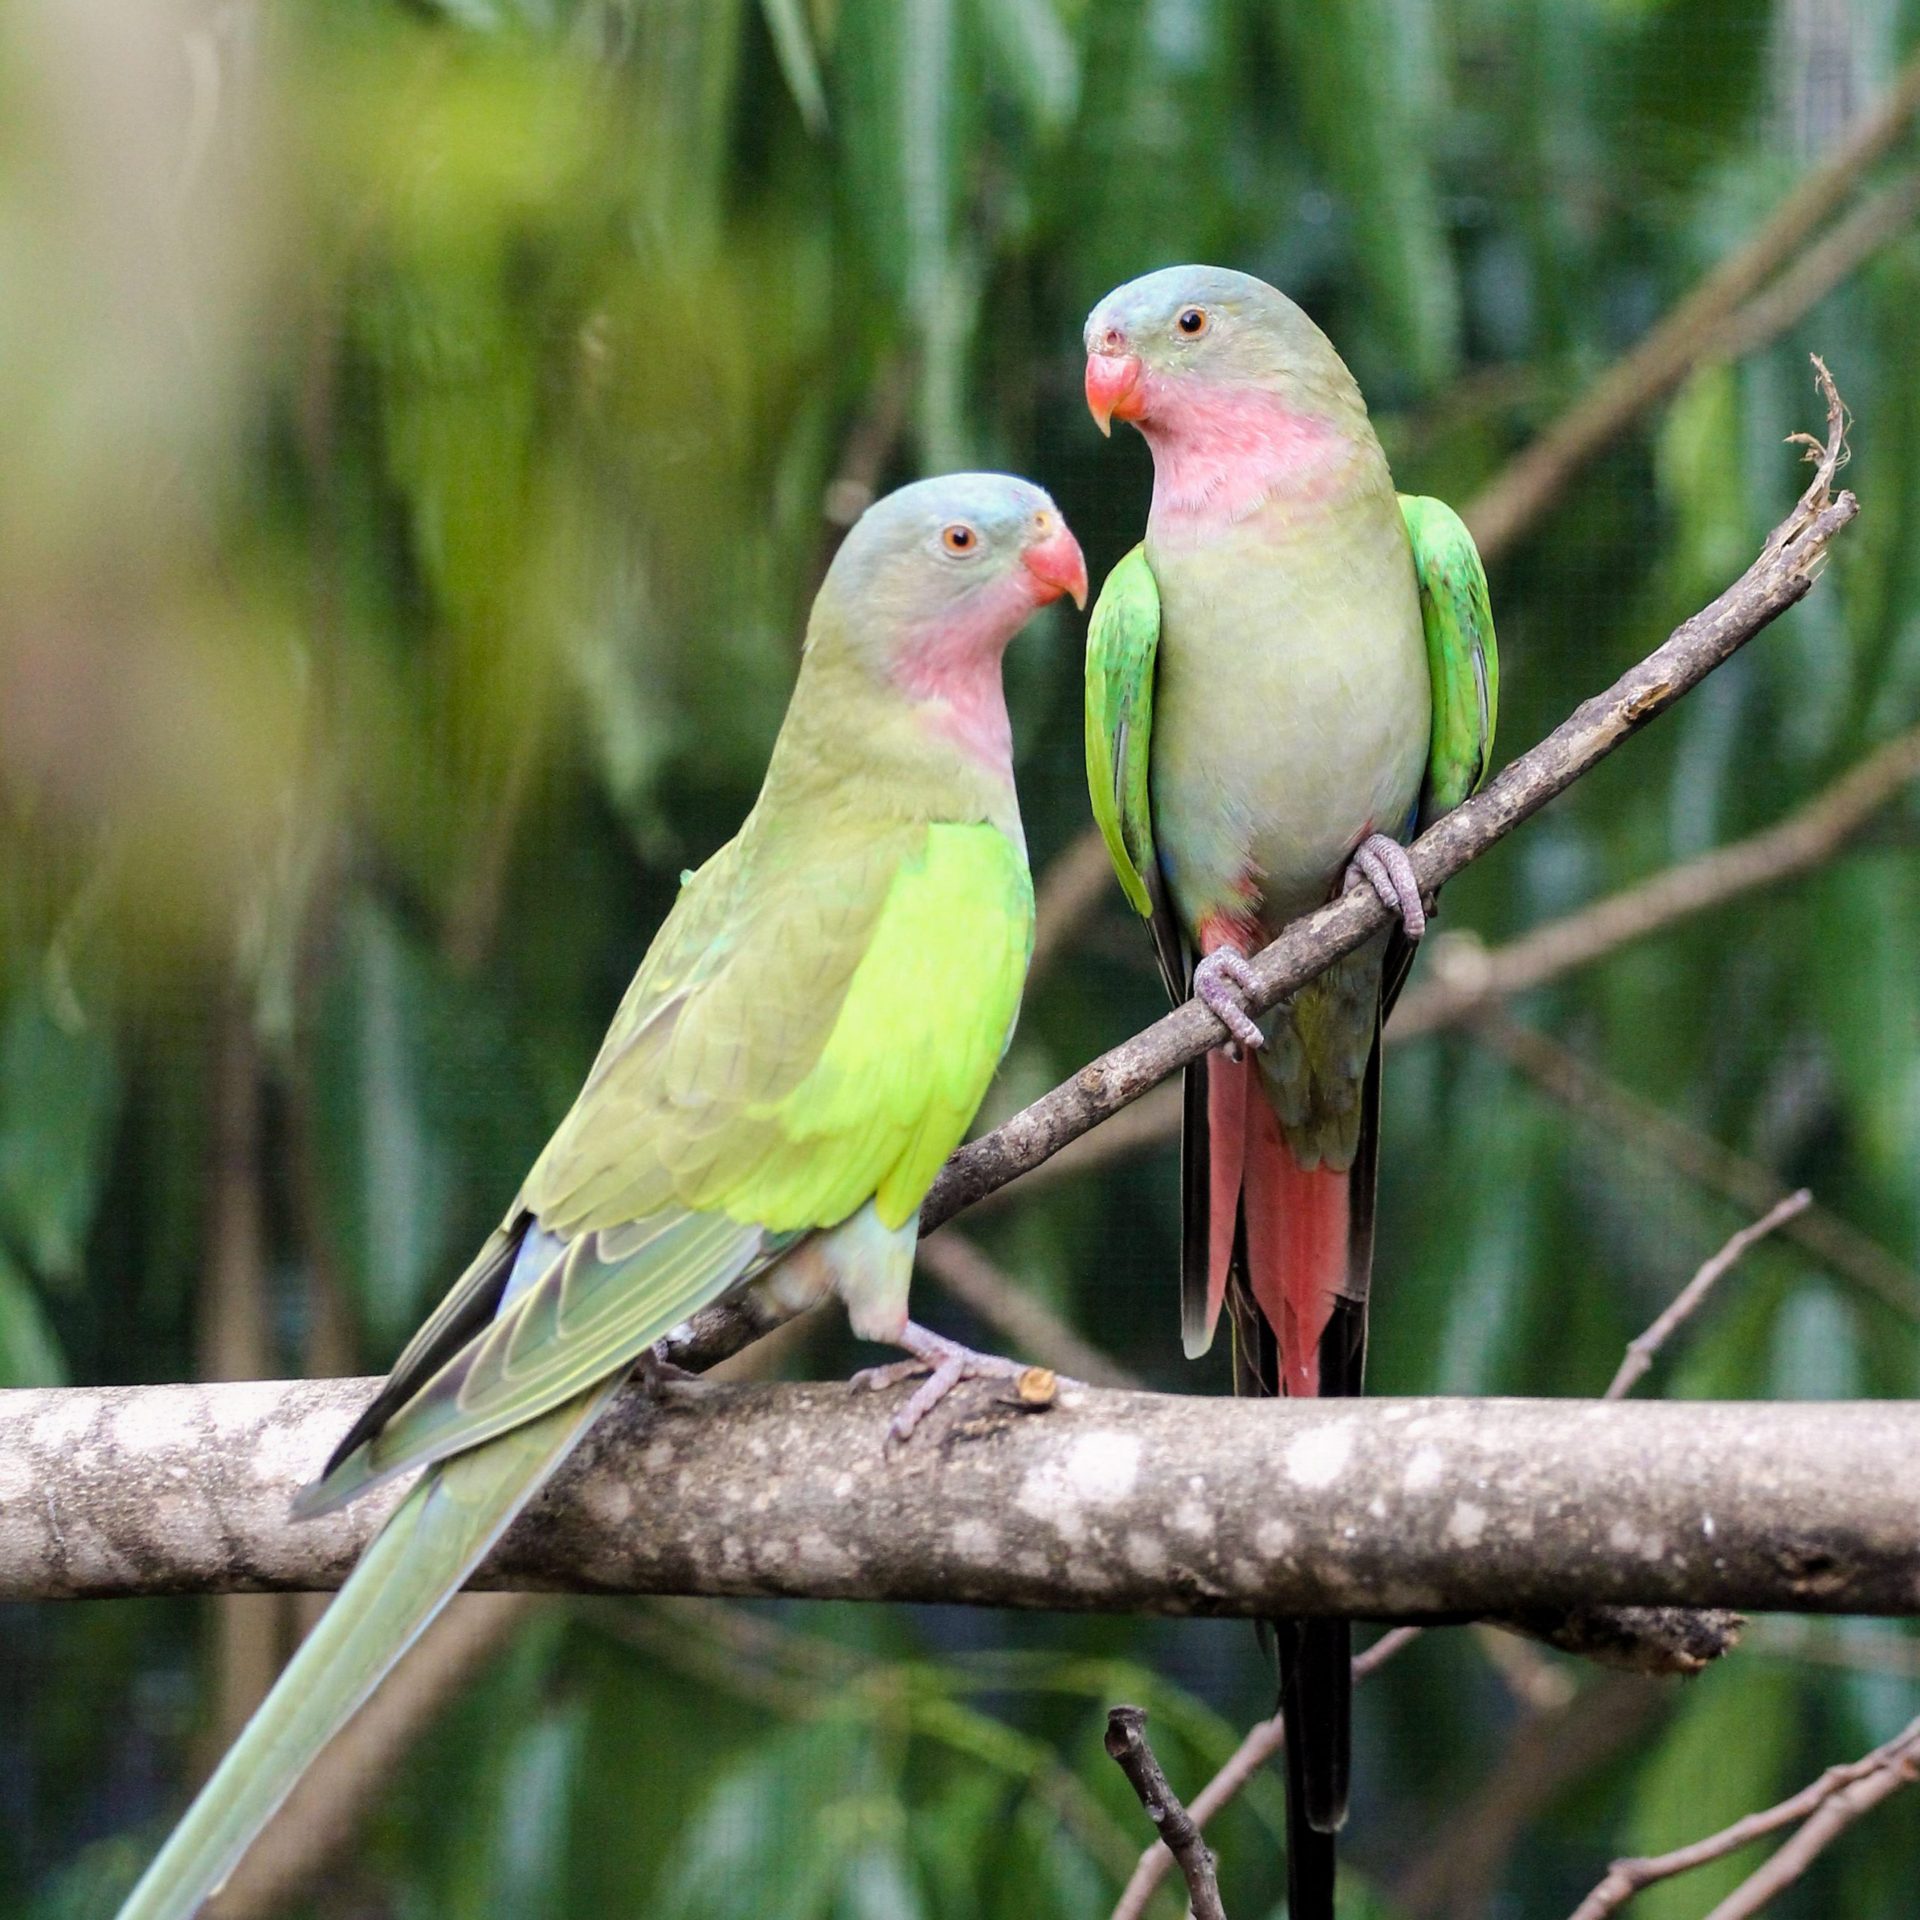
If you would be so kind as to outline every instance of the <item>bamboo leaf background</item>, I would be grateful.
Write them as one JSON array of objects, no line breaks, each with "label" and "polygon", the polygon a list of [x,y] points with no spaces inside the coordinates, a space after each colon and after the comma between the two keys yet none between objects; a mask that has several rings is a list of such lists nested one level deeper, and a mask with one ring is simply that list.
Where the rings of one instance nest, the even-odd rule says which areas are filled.
[{"label": "bamboo leaf background", "polygon": [[[1149,471],[1133,437],[1101,443],[1077,400],[1081,316],[1117,280],[1179,258],[1229,260],[1286,286],[1330,329],[1367,388],[1402,486],[1463,501],[1754,227],[1884,89],[1920,29],[1906,0],[647,0],[334,0],[334,5],[21,0],[0,24],[0,1384],[190,1378],[209,1364],[207,1278],[219,1181],[251,1193],[266,1373],[382,1365],[493,1217],[564,1103],[671,892],[749,803],[792,676],[802,614],[839,527],[875,489],[963,462],[1026,471],[1054,490],[1101,574],[1136,537]],[[1170,1774],[1191,1791],[1272,1703],[1253,1637],[1222,1627],[851,1608],[699,1609],[544,1605],[409,1753],[311,1899],[313,1914],[948,1919],[1106,1914],[1143,1833],[1097,1734],[1109,1701],[1144,1697]],[[1914,716],[1920,700],[1920,397],[1912,353],[1920,243],[1903,231],[1782,335],[1736,362],[1710,361],[1598,460],[1495,570],[1511,750],[1531,740],[1722,583],[1798,486],[1787,431],[1815,423],[1805,354],[1824,353],[1852,403],[1861,525],[1816,595],[1724,675],[1448,891],[1443,924],[1494,941],[1780,816]],[[1920,816],[1910,795],[1826,871],[1687,924],[1537,994],[1520,1011],[1621,1081],[1920,1264]],[[1735,1223],[1738,1213],[1452,1034],[1400,1050],[1392,1064],[1373,1384],[1385,1391],[1597,1393],[1627,1339]],[[202,1765],[222,1616],[204,1603],[10,1607],[0,1645],[0,1918],[106,1915]],[[1614,1853],[1684,1841],[1875,1742],[1916,1711],[1916,1680],[1760,1649],[1663,1696],[1632,1737],[1537,1808],[1497,1868],[1487,1913],[1565,1912]],[[1413,1916],[1403,1891],[1498,1759],[1521,1709],[1470,1635],[1427,1643],[1363,1692],[1351,1912]],[[979,1223],[983,1244],[1090,1337],[1159,1386],[1225,1385],[1177,1357],[1172,1165],[1163,1151],[1058,1184]],[[1785,1242],[1757,1250],[1656,1383],[1679,1395],[1914,1393],[1916,1328]],[[994,1110],[1035,1093],[1159,1010],[1147,949],[1111,894],[1031,998]],[[1009,663],[1023,799],[1038,864],[1082,830],[1077,621],[1033,630]],[[1777,1910],[1869,1920],[1911,1912],[1920,1818],[1909,1798],[1850,1835]],[[1230,1912],[1278,1910],[1278,1791],[1264,1779],[1217,1827]],[[258,1115],[250,1154],[228,1154],[236,1034]],[[784,1364],[831,1374],[859,1357],[824,1321]],[[1694,1879],[1644,1897],[1649,1917],[1703,1912],[1713,1889]],[[1863,1624],[1819,1644],[1881,1659],[1910,1636]],[[988,1337],[922,1279],[935,1323]]]}]

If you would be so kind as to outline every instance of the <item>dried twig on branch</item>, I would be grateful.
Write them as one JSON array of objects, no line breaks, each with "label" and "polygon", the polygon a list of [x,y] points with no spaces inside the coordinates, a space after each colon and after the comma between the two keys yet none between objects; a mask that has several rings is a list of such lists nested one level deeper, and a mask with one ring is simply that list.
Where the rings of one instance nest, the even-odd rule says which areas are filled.
[{"label": "dried twig on branch", "polygon": [[1202,1838],[1200,1829],[1172,1789],[1145,1735],[1146,1712],[1136,1706],[1120,1705],[1110,1709],[1104,1743],[1106,1751],[1120,1767],[1186,1882],[1192,1920],[1226,1920],[1218,1888],[1215,1857]]}]

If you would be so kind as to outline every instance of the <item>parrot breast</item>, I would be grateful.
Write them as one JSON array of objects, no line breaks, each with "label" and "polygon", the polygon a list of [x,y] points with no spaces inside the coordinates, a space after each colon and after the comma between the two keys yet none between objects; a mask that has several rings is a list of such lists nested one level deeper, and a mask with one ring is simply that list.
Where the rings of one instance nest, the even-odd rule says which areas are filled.
[{"label": "parrot breast", "polygon": [[1403,836],[1417,801],[1431,727],[1431,693],[1411,549],[1382,464],[1380,485],[1324,504],[1277,496],[1244,520],[1216,520],[1202,539],[1191,524],[1149,520],[1147,548],[1163,603],[1151,779],[1156,836],[1179,917],[1192,930],[1229,902],[1252,904],[1268,932],[1329,898],[1358,842],[1373,830]]}]

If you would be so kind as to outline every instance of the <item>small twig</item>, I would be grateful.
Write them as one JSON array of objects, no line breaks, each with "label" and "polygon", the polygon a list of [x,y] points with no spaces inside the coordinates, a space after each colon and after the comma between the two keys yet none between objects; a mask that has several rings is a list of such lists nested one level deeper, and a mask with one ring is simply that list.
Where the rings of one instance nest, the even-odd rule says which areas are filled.
[{"label": "small twig", "polygon": [[1110,1708],[1104,1742],[1107,1753],[1119,1765],[1160,1837],[1160,1843],[1177,1863],[1187,1884],[1193,1920],[1226,1920],[1217,1883],[1215,1856],[1205,1843],[1198,1825],[1172,1790],[1145,1735],[1146,1711],[1138,1706],[1121,1705]]},{"label": "small twig", "polygon": [[1856,1762],[1832,1767],[1799,1792],[1770,1808],[1748,1815],[1704,1839],[1660,1856],[1616,1860],[1605,1878],[1577,1908],[1571,1920],[1604,1920],[1646,1887],[1716,1861],[1780,1829],[1805,1821],[1802,1831],[1710,1914],[1707,1920],[1746,1920],[1799,1875],[1837,1834],[1892,1793],[1920,1778],[1920,1722],[1918,1718],[1892,1739]]},{"label": "small twig", "polygon": [[1811,1191],[1802,1188],[1779,1202],[1760,1219],[1734,1233],[1717,1253],[1703,1263],[1689,1283],[1645,1331],[1632,1340],[1603,1397],[1613,1401],[1624,1397],[1650,1369],[1654,1358],[1679,1326],[1697,1310],[1711,1289],[1751,1246],[1812,1205]]},{"label": "small twig", "polygon": [[[1190,1809],[1191,1821],[1201,1830],[1280,1752],[1285,1740],[1283,1715],[1277,1713],[1251,1727],[1230,1757],[1195,1798]],[[1140,1920],[1168,1873],[1178,1864],[1172,1851],[1162,1840],[1145,1849],[1111,1914],[1110,1920]],[[1385,1634],[1352,1662],[1355,1685],[1367,1679],[1421,1636],[1423,1629],[1406,1625]]]}]

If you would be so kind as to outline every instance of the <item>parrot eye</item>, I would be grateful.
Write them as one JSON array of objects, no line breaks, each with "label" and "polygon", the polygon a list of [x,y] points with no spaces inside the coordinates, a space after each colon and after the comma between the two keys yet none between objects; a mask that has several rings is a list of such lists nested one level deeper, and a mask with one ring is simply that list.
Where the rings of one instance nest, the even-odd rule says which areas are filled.
[{"label": "parrot eye", "polygon": [[944,550],[957,557],[966,557],[975,552],[980,545],[979,536],[974,528],[964,523],[952,523],[942,530],[941,539]]},{"label": "parrot eye", "polygon": [[1204,308],[1197,306],[1189,306],[1180,312],[1176,320],[1176,326],[1181,335],[1191,339],[1200,337],[1206,333],[1210,324],[1210,316]]}]

